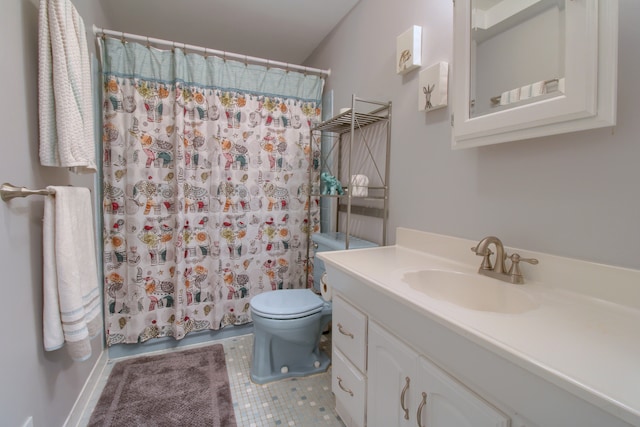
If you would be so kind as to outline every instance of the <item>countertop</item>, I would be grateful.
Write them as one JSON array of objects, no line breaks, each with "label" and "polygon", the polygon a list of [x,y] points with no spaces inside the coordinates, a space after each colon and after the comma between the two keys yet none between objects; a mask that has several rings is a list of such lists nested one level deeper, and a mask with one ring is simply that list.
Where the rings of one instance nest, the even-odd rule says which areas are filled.
[{"label": "countertop", "polygon": [[[537,253],[518,251],[523,256],[535,256],[540,259],[540,265],[526,270],[532,278],[523,286],[502,282],[506,286],[515,286],[537,303],[537,307],[523,313],[509,314],[466,309],[445,301],[435,299],[411,288],[402,278],[404,272],[428,269],[436,269],[475,273],[482,259],[466,253],[474,242],[399,228],[396,246],[318,253],[318,257],[384,293],[463,335],[486,348],[630,423],[640,426],[640,311],[635,300],[629,305],[621,303],[620,293],[636,298],[636,287],[640,287],[640,272]],[[580,267],[580,272],[572,275],[570,271],[558,274],[564,264],[569,268]],[[612,298],[607,299],[597,285],[610,288]],[[464,256],[452,260],[450,254],[465,250]],[[561,280],[549,280],[549,274],[560,276]]]}]

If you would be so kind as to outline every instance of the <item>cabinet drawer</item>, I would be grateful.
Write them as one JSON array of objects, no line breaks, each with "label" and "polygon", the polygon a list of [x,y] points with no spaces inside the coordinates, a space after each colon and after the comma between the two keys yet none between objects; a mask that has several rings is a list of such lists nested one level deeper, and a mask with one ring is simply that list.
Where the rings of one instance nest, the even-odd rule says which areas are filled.
[{"label": "cabinet drawer", "polygon": [[332,337],[333,345],[337,347],[361,372],[366,373],[366,342],[367,318],[364,314],[340,297],[336,296],[333,300],[332,327],[333,332]]},{"label": "cabinet drawer", "polygon": [[366,394],[366,380],[359,370],[354,367],[341,352],[334,347],[333,351],[332,368],[332,390],[336,398],[336,408],[339,414],[347,426],[357,426],[364,427]]}]

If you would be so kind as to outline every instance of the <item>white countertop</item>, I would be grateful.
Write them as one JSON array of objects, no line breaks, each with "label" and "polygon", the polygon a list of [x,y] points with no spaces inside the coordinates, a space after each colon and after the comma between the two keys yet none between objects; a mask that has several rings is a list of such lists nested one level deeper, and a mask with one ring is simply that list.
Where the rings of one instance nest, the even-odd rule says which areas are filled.
[{"label": "white countertop", "polygon": [[[435,299],[413,289],[401,279],[406,270],[439,269],[472,273],[476,271],[482,259],[467,253],[476,242],[408,230],[398,229],[398,245],[377,248],[319,253],[318,257],[435,320],[516,364],[634,425],[640,425],[640,310],[635,287],[640,287],[640,272],[518,250],[521,255],[539,258],[540,264],[525,271],[533,278],[524,285],[513,285],[505,282],[504,286],[515,286],[539,304],[537,308],[519,314],[506,314],[465,309],[451,303]],[[562,278],[566,286],[550,279],[549,273]],[[575,274],[562,270],[563,265],[581,270]],[[456,259],[446,257],[464,250],[464,255]],[[631,297],[635,298],[628,306],[619,301]],[[611,298],[604,299],[607,293],[597,286],[610,289]]]}]

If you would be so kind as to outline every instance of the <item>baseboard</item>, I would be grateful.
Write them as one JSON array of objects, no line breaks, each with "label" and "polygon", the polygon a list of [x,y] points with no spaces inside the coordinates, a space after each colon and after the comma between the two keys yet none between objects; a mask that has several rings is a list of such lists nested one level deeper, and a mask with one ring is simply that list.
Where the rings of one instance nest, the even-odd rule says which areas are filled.
[{"label": "baseboard", "polygon": [[98,385],[103,375],[104,370],[106,367],[109,359],[106,347],[101,353],[96,362],[68,416],[63,426],[66,427],[80,427],[80,423],[87,408],[90,400],[95,392]]}]

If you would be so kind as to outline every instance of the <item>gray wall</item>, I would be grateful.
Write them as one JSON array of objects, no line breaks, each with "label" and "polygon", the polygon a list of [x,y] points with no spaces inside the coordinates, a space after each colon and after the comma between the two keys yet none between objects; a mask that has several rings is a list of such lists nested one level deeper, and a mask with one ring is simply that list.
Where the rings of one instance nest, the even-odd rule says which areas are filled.
[{"label": "gray wall", "polygon": [[439,61],[452,62],[452,2],[439,0],[404,0],[401,5],[385,0],[362,0],[307,61],[310,66],[333,69],[326,88],[334,90],[334,106],[348,105],[352,92],[364,97],[393,101],[393,120],[391,164],[390,223],[391,241],[395,241],[395,227],[400,226],[476,240],[491,234],[497,235],[509,246],[626,267],[640,268],[640,121],[638,115],[640,60],[637,46],[640,41],[640,1],[620,0],[618,124],[614,129],[608,128],[457,151],[450,150],[449,110],[445,108],[428,113],[417,112],[418,72],[400,76],[394,70],[396,37],[414,24],[423,26],[423,68]]},{"label": "gray wall", "polygon": [[[22,426],[29,416],[33,416],[34,426],[62,426],[103,348],[102,338],[93,340],[93,357],[87,361],[74,364],[64,349],[53,352],[44,352],[42,338],[42,228],[43,200],[39,195],[6,203],[0,202],[0,259],[3,294],[0,322],[3,326],[2,347],[0,354],[0,424],[7,426]],[[0,150],[0,181],[31,188],[43,188],[48,185],[71,185],[93,187],[93,176],[75,176],[64,169],[41,167],[38,160],[37,91],[37,32],[38,0],[10,0],[4,2],[0,19],[1,51],[0,79],[5,100],[0,107]],[[89,34],[93,23],[104,26],[104,17],[96,1],[74,1],[83,17]]]}]

